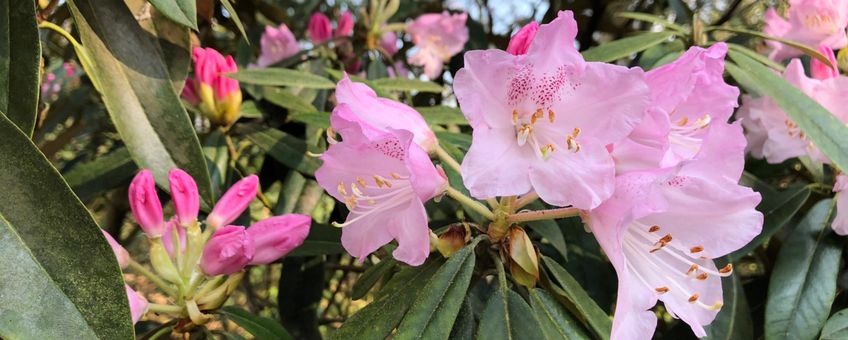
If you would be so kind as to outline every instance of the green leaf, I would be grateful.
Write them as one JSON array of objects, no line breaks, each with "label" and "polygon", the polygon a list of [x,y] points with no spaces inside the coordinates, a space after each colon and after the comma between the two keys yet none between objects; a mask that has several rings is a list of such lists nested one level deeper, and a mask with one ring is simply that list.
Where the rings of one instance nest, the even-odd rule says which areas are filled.
[{"label": "green leaf", "polygon": [[731,260],[737,260],[743,257],[761,245],[789,222],[807,201],[811,193],[809,186],[800,186],[788,189],[778,193],[768,188],[765,190],[761,187],[754,186],[754,189],[760,193],[763,198],[757,209],[764,214],[763,228],[761,233],[745,246],[729,255]]},{"label": "green leaf", "polygon": [[304,242],[287,256],[312,256],[336,254],[344,253],[344,249],[340,243],[341,233],[342,229],[323,224],[312,225],[308,238]]},{"label": "green leaf", "polygon": [[90,214],[64,181],[58,172],[23,132],[4,116],[0,115],[0,159],[15,161],[0,162],[0,187],[4,188],[0,200],[0,276],[0,337],[8,339],[132,339],[134,334],[122,275],[115,257]]},{"label": "green leaf", "polygon": [[[147,0],[125,0],[126,4],[138,19],[141,26],[153,36],[157,38],[159,52],[163,57],[176,93],[181,93],[191,65],[191,37],[189,28],[173,21],[160,11],[154,10],[149,11],[150,15],[145,15],[147,8]],[[181,0],[169,0],[173,1],[183,1]]]},{"label": "green leaf", "polygon": [[372,86],[379,87],[380,89],[392,91],[406,91],[404,92],[414,91],[434,93],[440,93],[445,89],[440,85],[430,81],[426,81],[402,78],[383,78],[381,79],[371,80],[370,83]]},{"label": "green leaf", "polygon": [[605,339],[609,339],[611,331],[611,323],[608,316],[595,302],[572,276],[554,260],[546,256],[542,256],[543,262],[553,277],[559,284],[563,291],[565,297],[570,303],[569,309],[582,319],[587,326],[594,331],[597,336]]},{"label": "green leaf", "polygon": [[235,10],[232,5],[231,0],[221,0],[222,5],[229,14],[231,19],[233,20],[245,41],[249,44],[249,40],[245,30],[243,24]]},{"label": "green leaf", "polygon": [[90,200],[102,193],[129,182],[129,181],[138,169],[130,157],[128,150],[125,148],[120,148],[106,155],[98,157],[91,161],[77,165],[73,168],[65,173],[64,177],[68,184],[79,198],[85,202]]},{"label": "green leaf", "polygon": [[273,129],[267,129],[250,134],[247,137],[253,142],[268,153],[272,157],[281,163],[304,174],[311,175],[320,165],[320,161],[316,158],[307,155],[307,146],[304,141],[279,130]]},{"label": "green leaf", "polygon": [[33,133],[37,114],[40,76],[41,46],[36,19],[35,2],[31,0],[0,0],[0,112],[6,113],[8,118],[30,137]]},{"label": "green leaf", "polygon": [[321,128],[325,129],[330,126],[330,113],[326,112],[296,112],[288,115],[288,120],[302,123],[313,126],[317,128]]},{"label": "green leaf", "polygon": [[726,27],[722,26],[723,27],[710,27],[709,30],[716,30],[744,34],[761,38],[768,40],[771,40],[779,42],[797,49],[829,66],[833,67],[829,59],[814,48],[798,42],[768,35],[755,31],[748,30],[743,28]]},{"label": "green leaf", "polygon": [[761,63],[771,68],[781,72],[785,71],[785,66],[777,62],[773,61],[764,55],[760,54],[753,50],[742,45],[737,44],[733,43],[727,43],[728,50],[732,50],[740,53],[752,58]]},{"label": "green leaf", "polygon": [[420,113],[428,124],[433,125],[445,125],[449,124],[462,125],[468,125],[469,123],[458,108],[443,106],[434,106],[432,107],[415,107],[414,109]]},{"label": "green leaf", "polygon": [[225,136],[220,130],[214,130],[205,136],[202,145],[202,149],[207,161],[207,166],[210,175],[211,189],[214,197],[219,197],[223,195],[227,179],[227,174],[230,154],[227,148]]},{"label": "green leaf", "polygon": [[836,283],[842,251],[842,242],[832,231],[830,225],[834,212],[833,200],[828,199],[819,202],[811,208],[804,218],[783,244],[777,257],[769,283],[765,315],[765,331],[766,339],[815,339],[827,319],[832,304],[836,295]]},{"label": "green leaf", "polygon": [[509,289],[498,289],[498,292],[491,295],[481,315],[477,330],[477,339],[498,340],[539,339],[566,339],[564,338],[546,338],[541,328],[531,309],[521,296]]},{"label": "green leaf", "polygon": [[563,307],[556,300],[543,290],[537,288],[529,290],[530,304],[544,334],[546,339],[589,339],[589,337],[582,328],[578,322],[573,319]]},{"label": "green leaf", "polygon": [[233,306],[227,306],[220,309],[219,313],[228,317],[232,321],[249,333],[257,340],[289,340],[293,338],[278,321],[268,318],[251,314],[243,309]]},{"label": "green leaf", "polygon": [[226,74],[231,78],[247,84],[265,85],[272,86],[283,86],[307,88],[320,89],[331,89],[335,88],[335,83],[326,78],[304,71],[281,68],[251,68],[239,70],[237,73]]},{"label": "green leaf", "polygon": [[175,22],[187,27],[197,30],[197,17],[195,0],[148,0],[156,9]]},{"label": "green leaf", "polygon": [[674,30],[680,33],[688,33],[688,30],[682,26],[669,21],[667,17],[663,16],[658,16],[644,13],[634,12],[623,12],[615,14],[618,17],[632,19],[640,21],[648,22],[660,25],[667,28]]},{"label": "green leaf", "polygon": [[451,256],[426,284],[409,309],[398,328],[398,332],[394,338],[399,340],[414,339],[443,339],[448,337],[466,294],[474,268],[476,257],[474,250],[480,239],[478,238]]},{"label": "green leaf", "polygon": [[564,258],[567,258],[567,247],[565,239],[559,226],[554,220],[542,220],[538,221],[528,222],[527,225],[530,229],[536,232],[549,242]]},{"label": "green leaf", "polygon": [[787,82],[782,78],[760,63],[743,54],[730,50],[728,54],[738,66],[737,68],[729,62],[727,69],[734,78],[738,76],[747,77],[753,80],[753,84],[761,94],[772,98],[786,113],[806,134],[817,147],[832,161],[840,168],[848,170],[848,127],[821,105]]},{"label": "green leaf", "polygon": [[[743,287],[739,275],[732,275],[731,277],[722,279],[722,284],[724,305],[714,320],[707,328],[707,339],[713,340],[753,339],[753,324],[750,311]],[[717,266],[722,267],[728,262],[726,257]]]},{"label": "green leaf", "polygon": [[388,257],[381,260],[381,261],[367,269],[363,274],[358,277],[352,289],[350,297],[355,300],[360,299],[365,296],[378,281],[395,267],[397,263],[393,258]]},{"label": "green leaf", "polygon": [[828,319],[821,332],[820,340],[841,340],[848,339],[848,309],[843,309],[836,313]]},{"label": "green leaf", "polygon": [[212,206],[213,201],[209,176],[200,144],[192,123],[171,83],[168,70],[158,49],[158,45],[138,23],[124,3],[119,1],[75,0],[68,2],[83,43],[92,62],[91,76],[96,78],[105,105],[121,137],[139,168],[150,168],[160,187],[167,188],[167,172],[173,168],[182,168],[196,180],[204,207]]},{"label": "green leaf", "polygon": [[617,40],[591,48],[582,52],[584,58],[588,61],[609,62],[624,58],[649,48],[669,39],[675,33],[668,31],[654,32],[643,33],[638,35]]},{"label": "green leaf", "polygon": [[312,103],[302,97],[294,94],[289,89],[270,87],[264,87],[263,94],[264,99],[276,105],[292,111],[301,112],[313,112],[318,110],[312,105]]}]

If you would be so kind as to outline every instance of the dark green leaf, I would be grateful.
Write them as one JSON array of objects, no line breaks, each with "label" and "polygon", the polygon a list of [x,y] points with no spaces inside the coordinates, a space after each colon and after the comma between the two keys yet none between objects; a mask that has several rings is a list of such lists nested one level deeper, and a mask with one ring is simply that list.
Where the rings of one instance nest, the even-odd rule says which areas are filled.
[{"label": "dark green leaf", "polygon": [[607,315],[591,298],[586,292],[572,276],[554,260],[546,256],[542,256],[542,261],[548,269],[553,278],[558,282],[571,306],[567,306],[579,317],[584,320],[588,327],[594,331],[596,335],[604,339],[609,339],[611,331],[611,323]]},{"label": "dark green leaf", "polygon": [[103,100],[117,129],[136,163],[142,168],[150,168],[160,187],[167,188],[167,172],[173,168],[181,168],[188,172],[197,182],[203,205],[211,206],[213,201],[209,176],[201,147],[192,123],[171,83],[168,71],[156,43],[138,23],[124,3],[104,0],[77,0],[68,2],[84,45],[92,62],[92,70],[99,86]]},{"label": "dark green leaf", "polygon": [[615,15],[619,17],[631,19],[648,22],[660,25],[671,29],[681,33],[688,33],[687,29],[679,25],[669,21],[667,17],[663,16],[658,16],[644,13],[634,12],[622,12]]},{"label": "dark green leaf", "polygon": [[467,296],[460,310],[456,321],[450,334],[449,339],[463,340],[466,339],[473,339],[474,333],[477,327],[472,304],[469,300],[472,296]]},{"label": "dark green leaf", "polygon": [[534,339],[551,339],[545,337],[537,320],[532,310],[520,295],[513,291],[508,289],[502,290],[491,295],[481,316],[476,335],[478,339],[505,340]]},{"label": "dark green leaf", "polygon": [[437,93],[440,93],[444,90],[442,86],[433,82],[401,78],[383,78],[370,81],[371,86],[378,87],[381,89],[391,91],[413,91]]},{"label": "dark green leaf", "polygon": [[292,111],[303,112],[313,112],[317,110],[309,101],[300,96],[293,94],[289,89],[270,87],[265,87],[263,91],[264,99],[276,105]]},{"label": "dark green leaf", "polygon": [[335,83],[326,78],[304,71],[281,68],[251,68],[240,70],[237,73],[227,74],[228,77],[238,80],[243,83],[250,84],[274,86],[282,86],[321,89],[330,89],[335,88]]},{"label": "dark green leaf", "polygon": [[248,332],[257,340],[289,340],[294,338],[284,329],[280,323],[275,320],[268,318],[251,314],[244,310],[234,306],[227,306],[220,309],[219,313],[226,316],[231,320]]},{"label": "dark green leaf", "polygon": [[422,114],[423,118],[431,125],[453,124],[460,125],[468,125],[468,122],[462,113],[458,108],[443,106],[435,106],[433,107],[415,107],[415,110]]},{"label": "dark green leaf", "polygon": [[128,183],[138,168],[133,162],[126,148],[120,148],[104,156],[99,157],[89,162],[83,163],[76,166],[64,174],[65,179],[68,184],[82,201],[88,201],[102,193],[123,184]]},{"label": "dark green leaf", "polygon": [[134,335],[122,275],[115,257],[90,214],[64,181],[59,173],[31,142],[10,120],[0,114],[0,159],[13,161],[0,162],[0,187],[4,188],[0,200],[0,276],[0,337],[8,339],[132,339]]},{"label": "dark green leaf", "polygon": [[221,0],[221,4],[226,10],[229,13],[231,20],[232,18],[245,41],[249,42],[244,26],[237,13],[232,5],[231,0]]},{"label": "dark green leaf", "polygon": [[391,257],[383,259],[378,263],[370,267],[361,275],[357,279],[352,289],[350,297],[356,300],[360,299],[384,276],[390,272],[396,266],[396,261]]},{"label": "dark green leaf", "polygon": [[543,332],[544,332],[546,339],[589,339],[589,337],[582,328],[579,323],[572,318],[560,303],[543,290],[537,288],[529,290],[530,304]]},{"label": "dark green leaf", "polygon": [[[155,10],[150,11],[150,15],[145,15],[148,3],[144,0],[125,0],[128,6],[133,13],[139,20],[140,25],[152,35],[157,38],[159,50],[164,59],[171,80],[176,93],[181,93],[187,77],[191,63],[191,42],[190,29],[185,26],[171,20],[159,11]],[[169,0],[172,1],[184,1],[182,0]]]},{"label": "dark green leaf", "polygon": [[302,173],[311,175],[320,166],[320,162],[317,158],[307,155],[307,146],[304,141],[279,130],[273,129],[267,129],[247,135],[247,137],[265,151],[272,157],[283,164]]},{"label": "dark green leaf", "polygon": [[344,249],[340,243],[341,233],[341,229],[324,224],[314,224],[311,228],[309,235],[303,244],[287,255],[290,256],[312,256],[344,253]]},{"label": "dark green leaf", "polygon": [[[722,279],[722,284],[724,305],[714,320],[707,328],[707,339],[714,340],[753,339],[753,323],[751,319],[751,315],[745,293],[739,275],[732,275],[731,277]],[[722,268],[727,262],[725,257],[718,265]]]},{"label": "dark green leaf", "polygon": [[848,169],[848,127],[821,105],[787,82],[782,78],[760,63],[743,54],[730,50],[727,54],[736,62],[738,68],[729,65],[727,69],[733,77],[750,78],[760,94],[771,97],[806,134],[821,151],[840,168]]},{"label": "dark green leaf", "polygon": [[168,18],[184,26],[197,30],[197,17],[195,0],[149,0],[151,4]]},{"label": "dark green leaf", "polygon": [[318,128],[326,128],[330,126],[330,113],[326,112],[296,112],[288,115],[288,120],[293,121],[300,122]]},{"label": "dark green leaf", "polygon": [[653,32],[643,33],[638,35],[617,40],[594,47],[582,52],[583,56],[588,61],[609,62],[624,58],[642,51],[669,39],[675,33],[667,31],[661,32]]},{"label": "dark green leaf", "polygon": [[554,220],[542,220],[527,223],[527,226],[532,230],[536,232],[543,237],[565,258],[567,258],[567,248],[565,239],[559,226]]},{"label": "dark green leaf", "polygon": [[31,0],[0,0],[0,112],[5,113],[10,120],[29,136],[33,133],[36,119],[38,102],[41,58],[41,47],[38,29],[36,21],[35,2]]},{"label": "dark green leaf", "polygon": [[760,187],[755,186],[754,189],[762,195],[763,199],[757,208],[764,216],[763,228],[761,233],[745,246],[729,255],[731,260],[736,260],[741,258],[749,253],[761,245],[778,231],[786,225],[805,203],[811,194],[809,187],[803,186],[788,189],[778,193],[770,189],[766,190]]},{"label": "dark green leaf", "polygon": [[801,222],[785,241],[777,257],[769,283],[765,317],[765,334],[767,339],[815,339],[827,319],[832,304],[836,294],[836,283],[842,251],[842,242],[832,231],[830,225],[834,212],[833,201],[828,199],[818,202],[807,214]]},{"label": "dark green leaf", "polygon": [[228,165],[230,157],[227,147],[225,137],[219,130],[214,130],[205,136],[202,147],[206,159],[212,185],[211,189],[215,197],[220,197],[224,192],[224,184],[226,186]]},{"label": "dark green leaf", "polygon": [[848,309],[843,309],[836,313],[828,319],[821,333],[820,340],[843,340],[848,339]]}]

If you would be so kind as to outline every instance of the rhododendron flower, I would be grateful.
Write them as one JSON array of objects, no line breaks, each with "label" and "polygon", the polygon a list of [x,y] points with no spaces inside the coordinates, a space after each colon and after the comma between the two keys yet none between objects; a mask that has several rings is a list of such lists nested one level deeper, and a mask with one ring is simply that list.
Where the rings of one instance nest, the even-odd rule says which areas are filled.
[{"label": "rhododendron flower", "polygon": [[308,35],[313,44],[317,45],[329,40],[332,34],[332,25],[329,18],[322,13],[314,13],[310,18],[307,29]]},{"label": "rhododendron flower", "polygon": [[[848,45],[848,39],[846,35],[846,26],[848,26],[848,0],[789,0],[788,19],[784,19],[773,8],[769,8],[765,15],[765,21],[764,34],[799,42],[811,46],[824,45],[837,50]],[[773,48],[769,58],[776,60],[781,60],[800,55],[801,51],[794,48],[772,40],[767,40],[767,44]]]},{"label": "rhododendron flower", "polygon": [[521,28],[510,40],[506,51],[514,55],[521,55],[526,54],[538,31],[539,25],[537,22],[533,21]]},{"label": "rhododendron flower", "polygon": [[338,20],[337,24],[337,28],[334,34],[335,37],[352,36],[354,27],[354,19],[352,13],[348,11],[344,11]]},{"label": "rhododendron flower", "polygon": [[176,218],[180,225],[184,226],[188,226],[196,222],[199,210],[200,199],[196,183],[190,175],[181,169],[172,169],[169,173],[169,183],[171,192],[172,200],[174,204]]},{"label": "rhododendron flower", "polygon": [[133,324],[137,323],[141,318],[147,311],[148,307],[148,301],[142,294],[135,291],[128,285],[125,284],[125,289],[129,303],[131,313],[131,317]]},{"label": "rhododendron flower", "polygon": [[811,58],[810,65],[812,78],[822,80],[839,76],[839,71],[837,65],[837,60],[833,50],[825,45],[819,47],[818,51],[828,59],[833,66],[829,66],[815,58]]},{"label": "rhododendron flower", "polygon": [[387,31],[381,35],[379,43],[381,48],[390,56],[394,56],[400,48],[397,45],[397,34],[391,31]]},{"label": "rhododendron flower", "polygon": [[501,50],[470,51],[465,54],[465,67],[456,74],[454,89],[461,108],[473,128],[473,142],[462,163],[463,181],[474,197],[483,198],[524,194],[534,189],[546,203],[561,206],[571,205],[583,209],[594,208],[611,195],[614,188],[614,163],[605,146],[625,138],[641,119],[649,100],[649,94],[642,70],[601,63],[587,63],[573,46],[577,28],[571,11],[562,11],[552,23],[541,25],[527,53],[516,56]]},{"label": "rhododendron flower", "polygon": [[750,189],[737,184],[743,170],[745,141],[739,124],[712,126],[707,140],[696,157],[673,167],[630,172],[616,177],[616,193],[598,208],[587,213],[588,225],[614,266],[619,278],[618,295],[611,339],[650,339],[656,325],[656,315],[651,309],[661,299],[670,314],[687,322],[698,337],[707,335],[703,327],[713,320],[723,303],[720,277],[731,275],[731,265],[718,269],[712,260],[742,247],[760,233],[764,216],[755,209],[761,196]]},{"label": "rhododendron flower", "polygon": [[134,217],[139,225],[149,238],[161,237],[165,228],[163,213],[161,204],[156,191],[156,185],[152,174],[150,170],[144,169],[137,174],[132,181],[129,188],[129,202]]},{"label": "rhododendron flower", "polygon": [[462,50],[469,37],[468,28],[466,27],[467,13],[453,14],[446,12],[439,14],[425,14],[420,16],[407,26],[406,32],[412,36],[412,41],[419,49],[417,53],[408,60],[413,65],[423,66],[425,75],[431,79],[437,78],[442,72],[443,64]]},{"label": "rhododendron flower", "polygon": [[277,216],[265,219],[254,224],[246,230],[247,235],[252,239],[255,246],[255,253],[249,264],[254,265],[271,263],[284,256],[302,244],[309,233],[311,222],[311,217],[307,215],[295,214],[286,214],[288,215]]},{"label": "rhododendron flower", "polygon": [[836,215],[832,223],[833,230],[838,234],[843,236],[848,235],[848,177],[844,174],[836,175],[836,180],[832,191],[836,193]]},{"label": "rhododendron flower", "polygon": [[255,250],[255,245],[252,238],[248,236],[244,227],[230,225],[216,230],[205,246],[203,252],[200,262],[200,266],[204,273],[209,276],[224,275],[229,275],[244,269],[254,256]]},{"label": "rhododendron flower", "polygon": [[250,67],[258,67],[262,68],[270,66],[294,55],[300,51],[300,47],[294,35],[284,23],[277,28],[266,26],[260,41],[261,51],[256,63]]},{"label": "rhododendron flower", "polygon": [[678,59],[646,73],[646,81],[651,91],[651,104],[644,119],[627,139],[615,145],[613,153],[618,171],[673,166],[684,160],[691,159],[698,151],[711,125],[726,124],[736,106],[739,93],[738,89],[725,83],[723,78],[724,62],[727,46],[723,43],[717,43],[707,49],[699,47],[692,47]]},{"label": "rhododendron flower", "polygon": [[215,124],[223,126],[228,126],[237,120],[240,115],[240,108],[242,97],[238,81],[227,77],[226,73],[236,72],[238,69],[232,57],[228,55],[226,58],[217,51],[211,48],[198,48],[193,49],[192,56],[194,63],[194,79],[188,79],[181,95],[190,103],[199,106],[200,112],[208,119]]},{"label": "rhododendron flower", "polygon": [[[765,159],[770,163],[780,163],[788,159],[803,156],[809,156],[816,160],[823,162],[829,162],[826,158],[812,143],[803,131],[786,114],[772,98],[764,97],[754,98],[750,96],[743,96],[743,104],[738,113],[748,134],[750,152],[756,157]],[[845,90],[848,86],[848,77],[842,76],[820,80],[807,77],[800,60],[794,59],[789,64],[783,74],[783,78],[826,108],[843,122],[848,122],[848,98],[845,94]]]},{"label": "rhododendron flower", "polygon": [[352,82],[346,74],[338,83],[336,89],[336,99],[339,104],[345,104],[358,120],[368,124],[379,130],[394,129],[403,129],[411,131],[414,136],[413,141],[426,151],[430,152],[435,148],[437,141],[435,135],[420,113],[405,104],[377,96],[373,89],[362,83]]},{"label": "rhododendron flower", "polygon": [[129,254],[124,247],[119,244],[109,233],[104,230],[101,230],[109,245],[111,249],[115,255],[119,265],[123,269],[128,266],[130,257]]},{"label": "rhododendron flower", "polygon": [[350,212],[345,222],[336,226],[342,227],[342,244],[349,253],[361,261],[371,253],[394,239],[399,243],[393,255],[396,260],[415,266],[422,264],[429,254],[429,232],[427,215],[423,203],[444,192],[447,182],[445,175],[433,165],[425,151],[413,142],[414,133],[389,127],[384,130],[380,130],[365,122],[353,111],[348,103],[336,106],[331,116],[331,127],[342,136],[342,141],[331,145],[322,156],[323,165],[314,173],[318,183],[332,196],[345,204]]},{"label": "rhododendron flower", "polygon": [[255,198],[258,191],[259,180],[256,175],[250,175],[240,180],[231,186],[220,199],[216,204],[206,219],[208,225],[213,228],[217,228],[228,224],[232,222],[242,214],[247,208],[252,200]]}]

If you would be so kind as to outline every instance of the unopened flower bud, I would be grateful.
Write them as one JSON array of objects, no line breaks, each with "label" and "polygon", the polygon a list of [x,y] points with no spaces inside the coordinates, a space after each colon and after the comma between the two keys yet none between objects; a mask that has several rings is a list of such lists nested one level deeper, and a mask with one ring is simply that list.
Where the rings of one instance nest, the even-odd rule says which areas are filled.
[{"label": "unopened flower bud", "polygon": [[[186,245],[186,229],[171,219],[166,225],[166,229],[161,239],[164,247],[171,258],[175,258],[174,248],[175,250],[175,245],[179,247],[181,253],[185,253]],[[174,233],[177,233],[177,238],[174,238]]]},{"label": "unopened flower bud", "polygon": [[111,235],[104,230],[101,231],[109,244],[118,261],[120,268],[124,269],[128,266],[129,260],[129,255],[125,248],[120,245]]},{"label": "unopened flower bud", "polygon": [[346,10],[340,17],[337,24],[337,28],[335,33],[335,37],[352,36],[354,28],[354,19],[352,13]]},{"label": "unopened flower bud", "polygon": [[199,209],[200,200],[197,186],[193,178],[187,173],[180,169],[172,169],[169,174],[169,181],[172,199],[174,203],[176,216],[179,224],[185,227],[196,222]]},{"label": "unopened flower bud", "polygon": [[146,298],[141,294],[133,290],[130,286],[125,284],[125,289],[129,303],[131,314],[131,318],[134,324],[138,322],[141,318],[147,311],[148,307],[148,302]]},{"label": "unopened flower bud", "polygon": [[162,207],[156,192],[156,187],[154,179],[150,170],[145,169],[138,173],[133,180],[129,188],[129,202],[133,215],[138,223],[149,238],[153,238],[160,237],[164,231],[165,226],[163,216]]},{"label": "unopened flower bud", "polygon": [[174,283],[178,283],[182,281],[180,274],[164,246],[161,238],[153,239],[150,245],[150,252],[149,256],[151,264],[157,274],[167,281]]},{"label": "unopened flower bud", "polygon": [[245,268],[254,256],[255,248],[253,241],[247,234],[244,227],[240,226],[227,226],[218,229],[207,243],[203,251],[200,263],[200,267],[207,276],[227,275],[235,273]]},{"label": "unopened flower bud", "polygon": [[537,22],[533,21],[521,28],[510,40],[506,51],[511,54],[516,55],[522,55],[527,53],[539,29],[539,25]]},{"label": "unopened flower bud", "polygon": [[241,215],[255,197],[258,191],[258,185],[259,181],[258,177],[253,174],[242,179],[233,185],[221,198],[217,203],[207,218],[207,224],[214,229],[228,224],[232,222]]},{"label": "unopened flower bud", "polygon": [[242,96],[238,81],[228,77],[226,73],[238,72],[238,68],[231,56],[224,56],[212,48],[195,48],[192,52],[192,57],[194,61],[194,77],[192,86],[185,86],[182,94],[187,102],[197,105],[201,113],[213,123],[220,126],[228,126],[235,122],[240,116],[240,107]]},{"label": "unopened flower bud", "polygon": [[530,239],[521,227],[511,227],[508,231],[503,248],[509,261],[509,268],[512,276],[516,282],[530,288],[534,287],[539,277],[538,258],[536,251]]},{"label": "unopened flower bud", "polygon": [[461,249],[470,241],[471,235],[469,226],[465,223],[455,223],[449,227],[449,229],[440,235],[439,235],[437,239],[432,241],[435,243],[435,248],[446,258],[450,256]]},{"label": "unopened flower bud", "polygon": [[391,31],[387,31],[382,34],[379,41],[380,47],[390,56],[396,54],[399,49],[397,45],[397,34]]},{"label": "unopened flower bud", "polygon": [[302,244],[309,233],[311,222],[311,217],[306,215],[296,214],[287,214],[289,215],[277,216],[265,219],[254,224],[246,231],[249,237],[252,238],[255,246],[255,254],[249,264],[253,265],[266,264],[271,263],[284,256]]},{"label": "unopened flower bud", "polygon": [[320,44],[330,39],[332,32],[332,26],[330,21],[328,17],[321,13],[314,13],[310,18],[307,29],[309,37],[313,44]]}]

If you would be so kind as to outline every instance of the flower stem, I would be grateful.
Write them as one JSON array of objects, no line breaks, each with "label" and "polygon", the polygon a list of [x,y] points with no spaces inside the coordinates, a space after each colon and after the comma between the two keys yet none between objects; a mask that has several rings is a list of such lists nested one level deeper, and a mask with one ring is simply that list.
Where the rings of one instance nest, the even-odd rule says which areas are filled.
[{"label": "flower stem", "polygon": [[456,189],[452,187],[448,186],[446,190],[447,195],[460,203],[473,210],[479,213],[489,220],[494,220],[495,217],[491,210],[489,210],[486,206],[471,198],[465,195]]},{"label": "flower stem", "polygon": [[538,194],[534,191],[532,191],[524,195],[515,200],[510,208],[512,212],[513,211],[517,211],[527,205],[539,198]]},{"label": "flower stem", "polygon": [[179,314],[183,314],[183,307],[172,305],[149,303],[148,306],[149,311],[157,313]]},{"label": "flower stem", "polygon": [[436,142],[435,151],[436,154],[442,162],[451,168],[458,173],[461,173],[461,165],[445,150]]},{"label": "flower stem", "polygon": [[579,209],[573,208],[560,208],[554,209],[542,210],[518,213],[509,215],[506,221],[513,223],[518,223],[542,220],[565,218],[579,215]]},{"label": "flower stem", "polygon": [[162,290],[172,296],[177,296],[177,292],[172,286],[167,283],[160,277],[156,274],[152,272],[139,263],[132,259],[129,259],[128,266],[138,273],[148,278]]}]

